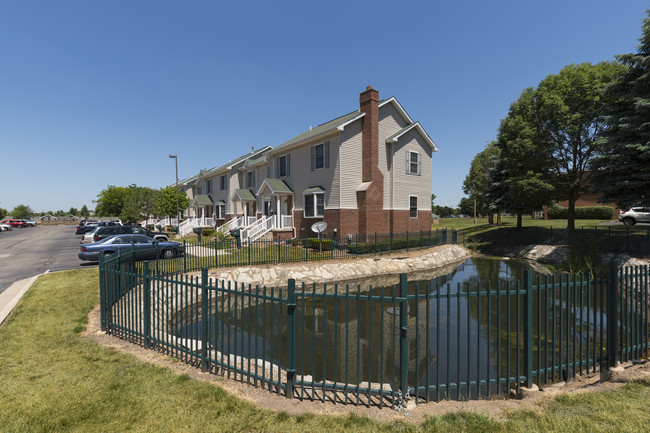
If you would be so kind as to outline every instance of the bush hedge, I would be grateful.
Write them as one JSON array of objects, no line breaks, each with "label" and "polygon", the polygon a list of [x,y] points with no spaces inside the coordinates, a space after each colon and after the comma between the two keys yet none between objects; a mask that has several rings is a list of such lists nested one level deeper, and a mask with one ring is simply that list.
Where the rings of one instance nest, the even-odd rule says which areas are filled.
[{"label": "bush hedge", "polygon": [[[607,206],[587,206],[583,207],[575,207],[575,219],[601,219],[605,220],[612,219],[614,215],[614,208]],[[568,214],[568,209],[560,206],[554,206],[547,209],[547,214],[549,219],[566,219]]]},{"label": "bush hedge", "polygon": [[214,229],[203,229],[202,232],[202,236],[207,237],[214,237],[216,234],[216,230]]},{"label": "bush hedge", "polygon": [[[377,242],[359,243],[352,243],[347,245],[348,254],[362,254],[395,250],[410,248],[424,246],[430,246],[440,244],[442,237],[434,236],[428,236],[420,238],[420,236],[415,236],[408,239],[404,238],[385,239]],[[447,235],[451,237],[451,232]]]}]

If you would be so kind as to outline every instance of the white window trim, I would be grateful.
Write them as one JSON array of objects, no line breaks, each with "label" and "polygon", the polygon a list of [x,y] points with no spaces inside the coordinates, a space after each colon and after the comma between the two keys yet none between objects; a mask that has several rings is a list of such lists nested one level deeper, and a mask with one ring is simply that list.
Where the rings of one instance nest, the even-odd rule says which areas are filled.
[{"label": "white window trim", "polygon": [[[226,206],[225,204],[217,204],[216,207],[216,213],[217,219],[225,219],[226,209],[225,210]],[[221,213],[220,215],[220,211],[221,209]]]},{"label": "white window trim", "polygon": [[[307,219],[308,218],[323,218],[325,209],[325,192],[315,192],[303,194],[303,217]],[[313,206],[315,215],[306,215],[306,196],[313,196],[314,203]],[[317,195],[319,195],[323,196],[323,215],[318,215]]]},{"label": "white window trim", "polygon": [[208,195],[212,193],[212,182],[211,180],[207,180],[206,183],[206,194],[208,194]]},{"label": "white window trim", "polygon": [[[416,195],[409,195],[409,201],[408,205],[409,211],[409,217],[412,218],[418,218],[419,216],[419,209],[418,207],[419,203],[418,196]],[[416,213],[416,216],[412,216],[411,213],[412,209],[411,204],[411,198],[412,198],[415,197],[416,199],[416,205],[415,209]]]},{"label": "white window trim", "polygon": [[[255,170],[251,170],[246,172],[246,177],[245,181],[246,185],[246,188],[255,188],[256,186],[256,172]],[[248,176],[252,173],[252,186],[250,180],[249,182],[250,177]]]},{"label": "white window trim", "polygon": [[[329,141],[325,141],[311,146],[311,171],[315,171],[329,168]],[[316,148],[322,145],[323,151],[323,163],[322,167],[316,167]]]},{"label": "white window trim", "polygon": [[[419,152],[410,150],[406,150],[405,154],[406,156],[406,174],[415,175],[421,176],[422,166],[422,156]],[[414,173],[411,169],[411,163],[412,165],[411,156],[413,154],[417,155],[417,161],[416,165],[418,170]]]},{"label": "white window trim", "polygon": [[[288,154],[284,154],[277,157],[277,162],[278,160],[276,167],[277,170],[276,177],[278,179],[285,177],[289,177],[290,175],[290,154],[286,153]],[[285,173],[283,176],[281,173],[280,167],[281,165],[280,160],[281,162],[282,158],[284,158],[286,167],[285,168]]]}]

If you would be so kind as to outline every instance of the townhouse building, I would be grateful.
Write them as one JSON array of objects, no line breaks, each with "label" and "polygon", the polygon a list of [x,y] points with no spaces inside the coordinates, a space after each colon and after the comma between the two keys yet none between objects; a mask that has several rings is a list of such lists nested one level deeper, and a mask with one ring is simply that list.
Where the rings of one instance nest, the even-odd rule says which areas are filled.
[{"label": "townhouse building", "polygon": [[259,236],[269,233],[276,239],[313,236],[312,225],[318,221],[328,223],[324,234],[340,236],[427,230],[431,227],[432,154],[439,149],[418,121],[414,122],[394,96],[380,101],[378,91],[369,86],[360,96],[358,109],[313,128],[273,148],[268,146],[243,156],[232,162],[211,170],[203,170],[196,176],[184,182],[184,187],[193,204],[188,216],[211,215],[214,225],[238,226]]}]

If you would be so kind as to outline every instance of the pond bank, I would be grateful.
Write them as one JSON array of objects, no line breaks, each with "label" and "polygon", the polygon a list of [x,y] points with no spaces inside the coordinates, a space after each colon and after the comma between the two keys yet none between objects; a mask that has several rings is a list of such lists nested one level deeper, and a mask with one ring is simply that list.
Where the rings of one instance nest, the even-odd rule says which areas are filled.
[{"label": "pond bank", "polygon": [[[518,258],[522,258],[552,265],[558,265],[562,266],[567,264],[567,256],[568,252],[566,246],[548,245],[526,245],[528,246],[512,247],[499,252],[507,257]],[[619,266],[650,265],[650,260],[631,257],[625,253],[621,254],[608,253],[601,255],[602,262],[608,262],[614,259]]]},{"label": "pond bank", "polygon": [[[293,278],[299,283],[318,284],[342,281],[353,281],[375,276],[378,277],[378,286],[397,283],[397,275],[403,273],[416,274],[417,279],[425,279],[446,274],[455,268],[457,263],[479,254],[459,245],[441,245],[424,250],[401,252],[365,258],[329,261],[318,261],[302,263],[275,264],[271,265],[213,269],[209,271],[210,278],[247,284],[255,284],[279,287],[286,286],[288,279]],[[387,275],[392,277],[387,280]]]}]

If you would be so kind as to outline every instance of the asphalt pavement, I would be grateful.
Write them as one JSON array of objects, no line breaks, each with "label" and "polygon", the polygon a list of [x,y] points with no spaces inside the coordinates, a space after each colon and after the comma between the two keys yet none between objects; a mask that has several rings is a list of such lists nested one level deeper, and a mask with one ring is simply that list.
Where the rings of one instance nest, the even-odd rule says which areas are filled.
[{"label": "asphalt pavement", "polygon": [[79,248],[80,236],[75,235],[75,226],[69,225],[59,225],[55,226],[42,226],[23,228],[16,228],[7,232],[0,232],[0,294],[18,281],[48,272],[88,267],[86,263],[82,264],[77,255]]}]

